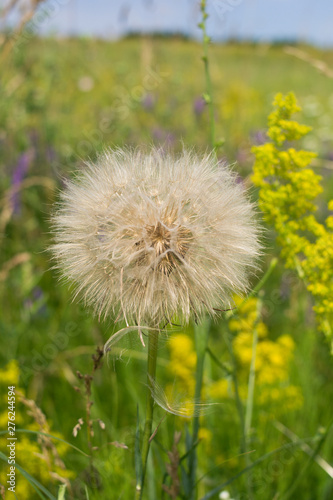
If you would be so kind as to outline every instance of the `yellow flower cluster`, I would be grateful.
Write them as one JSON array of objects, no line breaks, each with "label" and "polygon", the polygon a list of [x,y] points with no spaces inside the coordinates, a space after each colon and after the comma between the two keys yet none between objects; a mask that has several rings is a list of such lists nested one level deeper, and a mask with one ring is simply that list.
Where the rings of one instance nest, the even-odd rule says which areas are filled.
[{"label": "yellow flower cluster", "polygon": [[[72,471],[65,469],[60,459],[66,453],[68,446],[62,442],[57,442],[57,456],[54,456],[51,451],[44,448],[34,439],[23,433],[17,433],[16,456],[17,463],[25,469],[30,475],[41,483],[45,487],[52,483],[56,483],[61,484],[60,479],[64,480],[73,477]],[[0,372],[0,386],[4,411],[0,412],[0,428],[6,429],[8,420],[7,411],[7,387],[15,385],[16,390],[16,398],[15,419],[16,429],[22,428],[34,431],[40,431],[39,426],[29,418],[30,411],[25,408],[20,401],[19,394],[23,394],[23,390],[19,386],[19,379],[20,373],[17,361],[12,359]],[[16,474],[16,487],[15,491],[18,499],[27,500],[32,498],[34,494],[34,490],[27,480],[26,480],[17,469]],[[2,467],[0,474],[0,484],[6,485],[7,478],[6,475],[8,471],[6,467]],[[51,434],[59,438],[64,439],[61,435],[52,431]],[[0,448],[3,453],[7,456],[8,452],[5,447]]]},{"label": "yellow flower cluster", "polygon": [[[243,305],[241,298],[235,297],[236,304],[240,306],[236,315],[229,320],[229,328],[233,335],[233,349],[237,360],[238,368],[237,374],[240,394],[241,398],[245,400],[247,396],[249,373],[252,356],[252,345],[254,328],[258,333],[258,342],[256,350],[256,361],[255,365],[256,383],[255,398],[257,406],[272,409],[273,405],[275,413],[280,407],[283,411],[297,409],[302,406],[303,400],[300,388],[289,384],[289,371],[294,352],[295,344],[290,335],[282,335],[275,341],[268,339],[267,325],[258,317],[257,298],[249,298]],[[194,397],[196,355],[193,342],[190,336],[186,334],[179,334],[171,337],[169,341],[170,359],[168,368],[170,373],[175,377],[175,386],[170,386],[166,389],[169,396],[173,392],[184,394],[190,399]],[[233,396],[229,380],[225,378],[213,381],[205,381],[203,399],[224,400]]]},{"label": "yellow flower cluster", "polygon": [[[20,373],[19,372],[18,364],[16,360],[11,360],[5,367],[3,370],[0,370],[1,403],[1,407],[5,410],[0,413],[0,429],[6,429],[8,424],[7,403],[7,388],[12,385],[16,386],[18,385],[19,377]],[[16,412],[15,417],[16,425],[21,427],[23,423],[23,417],[21,413]]]},{"label": "yellow flower cluster", "polygon": [[[291,93],[285,96],[278,94],[274,102],[275,109],[268,117],[268,135],[272,142],[251,148],[256,158],[254,166],[252,180],[259,189],[259,205],[267,221],[273,225],[278,235],[277,241],[282,248],[281,256],[285,259],[286,267],[296,270],[316,300],[314,309],[317,314],[319,327],[332,342],[333,298],[333,217],[329,215],[324,224],[319,223],[313,214],[317,209],[314,199],[322,192],[321,177],[308,167],[316,153],[286,147],[286,142],[299,140],[309,132],[310,128],[291,119],[292,115],[300,110],[294,95]],[[328,210],[333,210],[333,200],[328,205]]]},{"label": "yellow flower cluster", "polygon": [[[194,397],[195,385],[195,374],[197,357],[194,346],[194,342],[190,336],[186,334],[179,334],[171,337],[169,341],[170,359],[168,368],[170,373],[175,377],[175,380],[177,392],[184,394],[190,399]],[[204,384],[203,391],[203,396],[204,400],[208,396],[214,399],[223,399],[227,397],[229,384],[226,379],[221,379],[216,381],[212,381]],[[168,388],[168,395],[174,390],[174,386]]]},{"label": "yellow flower cluster", "polygon": [[181,389],[181,391],[193,398],[195,387],[195,377],[194,379],[197,357],[192,339],[187,334],[178,334],[171,337],[168,344],[170,352],[169,370],[174,376]]},{"label": "yellow flower cluster", "polygon": [[[253,332],[256,328],[258,335],[258,343],[256,348],[255,371],[256,382],[255,399],[257,405],[268,407],[271,411],[274,407],[275,413],[280,407],[283,411],[297,409],[302,406],[303,400],[300,388],[289,384],[289,371],[295,346],[293,339],[288,334],[281,335],[275,342],[267,337],[268,333],[266,326],[258,316],[257,298],[249,298],[238,310],[238,315],[229,321],[229,328],[234,335],[233,348],[239,367],[239,390],[242,398],[247,399],[247,386],[252,355]],[[237,297],[236,302],[241,301]]]}]

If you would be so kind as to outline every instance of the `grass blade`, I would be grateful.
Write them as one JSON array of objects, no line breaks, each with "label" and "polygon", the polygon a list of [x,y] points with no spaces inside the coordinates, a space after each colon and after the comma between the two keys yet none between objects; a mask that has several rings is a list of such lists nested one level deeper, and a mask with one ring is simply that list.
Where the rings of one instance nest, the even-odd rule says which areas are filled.
[{"label": "grass blade", "polygon": [[[26,429],[16,429],[16,431],[14,432],[21,433],[28,433],[38,435],[42,435],[56,440],[64,443],[76,451],[77,451],[86,457],[90,456],[84,452],[77,447],[67,441],[53,435],[39,431],[35,431]],[[3,435],[8,433],[7,429],[6,431],[2,431],[1,430],[0,435]]]},{"label": "grass blade", "polygon": [[310,442],[317,441],[319,437],[315,437],[309,438],[291,443],[288,443],[264,455],[255,461],[250,465],[241,470],[241,471],[231,478],[217,486],[209,492],[203,497],[199,500],[208,500],[220,492],[223,488],[227,486],[256,466],[270,457],[277,453],[294,447],[301,446],[305,443]]},{"label": "grass blade", "polygon": [[[51,500],[57,500],[45,487],[29,474],[26,470],[22,468],[19,464],[15,463],[15,468],[20,471],[20,472],[27,480],[37,493],[39,497],[45,500],[45,496]],[[0,459],[7,463],[7,458],[1,451],[0,454]]]}]

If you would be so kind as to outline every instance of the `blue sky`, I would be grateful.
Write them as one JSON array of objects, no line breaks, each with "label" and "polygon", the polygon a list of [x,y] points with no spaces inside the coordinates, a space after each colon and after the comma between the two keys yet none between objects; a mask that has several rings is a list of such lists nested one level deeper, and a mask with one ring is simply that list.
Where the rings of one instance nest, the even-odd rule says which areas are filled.
[{"label": "blue sky", "polygon": [[[47,4],[53,8],[47,19],[37,24],[40,32],[54,31],[61,34],[78,34],[111,38],[116,38],[130,30],[141,31],[180,31],[195,36],[199,36],[197,25],[199,18],[199,1],[195,0],[48,0]],[[300,39],[322,46],[333,46],[333,0],[207,0],[208,10],[210,14],[208,27],[209,33],[215,40],[234,37],[255,39],[261,41],[269,41],[273,39]]]}]

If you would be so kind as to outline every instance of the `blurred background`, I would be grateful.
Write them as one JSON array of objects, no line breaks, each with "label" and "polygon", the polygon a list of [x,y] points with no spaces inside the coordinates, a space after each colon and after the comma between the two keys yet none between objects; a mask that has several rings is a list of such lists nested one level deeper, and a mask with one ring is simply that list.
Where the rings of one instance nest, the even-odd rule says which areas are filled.
[{"label": "blurred background", "polygon": [[[89,36],[107,39],[117,39],[132,33],[146,33],[179,34],[193,38],[200,38],[200,32],[197,26],[200,12],[199,3],[193,0],[184,0],[164,2],[160,0],[115,0],[111,2],[97,0],[93,3],[86,0],[56,0],[39,3],[44,4],[44,18],[40,7],[40,11],[33,20],[39,33],[48,34],[52,33],[62,36]],[[333,42],[331,23],[333,7],[329,0],[321,0],[315,3],[308,0],[214,0],[208,2],[207,9],[211,16],[208,22],[210,35],[214,41],[223,41],[232,39],[262,42],[286,41],[305,42],[325,47],[331,46]],[[12,5],[11,14],[6,16],[4,23],[14,23],[20,15],[20,8],[28,9],[34,2],[21,0],[16,2],[2,2],[8,12],[8,4]]]},{"label": "blurred background", "polygon": [[[69,287],[60,283],[51,266],[47,249],[51,242],[49,217],[64,181],[107,146],[153,144],[163,149],[180,150],[183,143],[203,152],[209,148],[209,113],[203,97],[205,85],[202,57],[199,2],[192,0],[114,0],[110,2],[99,0],[9,0],[0,2],[0,296],[0,382],[5,396],[8,384],[18,386],[22,394],[16,422],[21,428],[52,433],[87,452],[96,447],[93,464],[83,455],[61,442],[59,448],[33,434],[20,437],[17,454],[18,462],[56,496],[60,481],[67,485],[68,498],[119,498],[132,498],[134,479],[133,452],[137,405],[144,414],[145,352],[136,349],[115,366],[106,362],[97,370],[92,357],[97,346],[102,346],[114,330],[113,322],[98,323],[81,304],[71,303]],[[231,163],[247,184],[254,164],[251,146],[265,143],[267,118],[275,93],[294,91],[303,109],[301,121],[314,128],[301,145],[319,154],[312,167],[323,176],[324,191],[318,211],[333,195],[333,2],[326,0],[208,0],[208,35],[213,39],[209,51],[217,137],[223,144],[218,153],[220,160]],[[311,302],[301,284],[279,264],[271,277],[267,293],[274,299],[263,314],[263,332],[269,342],[263,355],[263,370],[281,375],[272,376],[267,398],[259,391],[254,411],[256,427],[252,438],[259,456],[281,445],[286,437],[271,422],[277,418],[303,438],[314,434],[331,419],[333,395],[331,358],[325,340],[316,332]],[[240,470],[239,435],[228,371],[220,372],[212,361],[206,370],[212,397],[224,404],[223,417],[211,415],[202,435],[201,471],[213,470],[202,483],[202,492]],[[192,392],[195,354],[190,326],[176,343],[164,346],[159,358],[160,381],[165,388],[178,376],[182,390]],[[277,470],[267,464],[258,470],[257,498],[271,500],[278,489],[284,489],[306,462],[306,455],[300,450]],[[162,498],[157,485],[162,481],[166,451],[172,448],[175,429],[185,434],[185,421],[170,415],[160,434],[161,448],[155,448],[156,476],[149,479],[147,499]],[[316,464],[301,479],[294,499],[332,499],[332,476]],[[212,349],[229,366],[226,346],[221,340],[222,322],[213,326]],[[18,499],[40,498],[22,474],[18,480]],[[93,399],[94,436],[87,429],[87,404]],[[273,233],[268,232],[266,263],[276,252]],[[240,480],[230,492],[234,499],[243,498],[244,485]],[[245,387],[248,356],[238,355]],[[332,438],[322,452],[327,461],[332,460]],[[88,388],[86,374],[94,374],[92,388]],[[0,419],[4,430],[7,425],[5,407]]]}]

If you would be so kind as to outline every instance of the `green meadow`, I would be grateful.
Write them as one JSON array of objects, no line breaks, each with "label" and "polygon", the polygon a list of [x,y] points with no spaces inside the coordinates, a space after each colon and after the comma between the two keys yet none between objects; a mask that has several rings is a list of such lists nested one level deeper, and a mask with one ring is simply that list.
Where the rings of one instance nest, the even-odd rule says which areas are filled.
[{"label": "green meadow", "polygon": [[[202,96],[206,89],[200,42],[162,37],[131,37],[115,42],[90,39],[22,38],[8,54],[0,51],[0,258],[0,331],[1,437],[5,438],[8,427],[8,387],[16,386],[16,495],[19,500],[51,499],[128,500],[135,496],[138,437],[144,424],[146,389],[146,352],[135,331],[100,360],[97,352],[115,332],[126,325],[115,323],[115,317],[100,322],[82,302],[73,301],[69,284],[59,280],[48,250],[52,240],[50,217],[65,181],[107,147],[155,145],[163,151],[180,151],[184,145],[201,153],[210,149],[208,108]],[[331,427],[333,408],[333,362],[329,343],[318,330],[312,309],[313,299],[295,273],[285,268],[273,229],[266,225],[261,271],[251,285],[255,287],[275,256],[278,261],[260,292],[262,306],[259,319],[252,315],[258,305],[254,297],[232,317],[223,311],[211,322],[208,349],[205,360],[202,401],[209,406],[200,418],[196,488],[196,499],[271,500],[330,500],[333,496],[333,437]],[[267,119],[276,93],[294,91],[302,110],[296,118],[313,129],[302,141],[302,148],[318,153],[311,166],[322,178],[323,191],[317,201],[319,221],[325,218],[325,202],[333,198],[333,95],[332,78],[333,52],[306,46],[231,44],[210,46],[209,54],[217,139],[221,141],[217,157],[236,171],[256,201],[257,191],[250,182],[254,158],[250,147],[266,142]],[[188,414],[181,418],[156,403],[153,426],[157,431],[151,444],[144,500],[189,499],[187,465],[192,420]],[[194,396],[196,354],[193,324],[168,328],[158,350],[157,380],[171,408],[185,408]],[[259,327],[254,389],[250,403],[248,382],[253,355],[252,330]],[[0,483],[7,489],[6,440],[2,439]],[[241,415],[249,417],[246,436],[242,436]],[[8,490],[3,498],[16,498]]]}]

